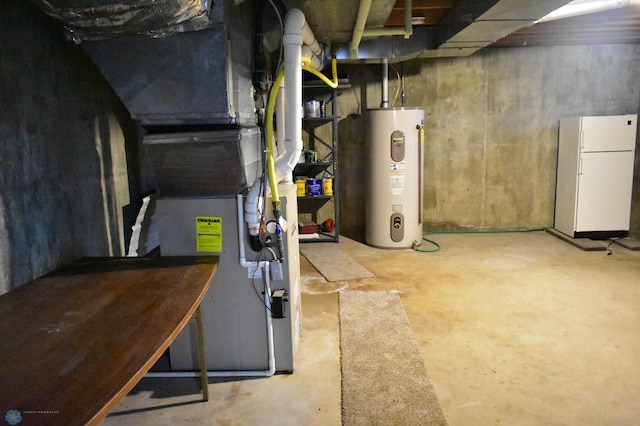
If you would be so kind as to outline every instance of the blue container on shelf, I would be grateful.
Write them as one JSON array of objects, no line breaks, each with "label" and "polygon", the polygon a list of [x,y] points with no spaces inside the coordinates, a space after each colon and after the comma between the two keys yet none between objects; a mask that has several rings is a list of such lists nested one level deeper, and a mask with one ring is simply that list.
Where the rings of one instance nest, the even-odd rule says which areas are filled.
[{"label": "blue container on shelf", "polygon": [[307,194],[310,196],[317,196],[321,195],[322,185],[322,181],[318,179],[308,179],[307,182]]}]

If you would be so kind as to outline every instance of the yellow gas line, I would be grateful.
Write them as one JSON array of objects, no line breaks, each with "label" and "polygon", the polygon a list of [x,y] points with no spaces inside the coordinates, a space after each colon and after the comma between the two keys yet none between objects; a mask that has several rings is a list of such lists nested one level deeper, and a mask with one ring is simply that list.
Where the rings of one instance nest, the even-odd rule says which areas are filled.
[{"label": "yellow gas line", "polygon": [[330,80],[320,72],[314,68],[310,66],[311,59],[306,56],[302,56],[302,66],[303,70],[310,72],[318,77],[330,87],[335,89],[338,85],[337,68],[337,64],[336,57],[332,58],[332,68],[333,80]]},{"label": "yellow gas line", "polygon": [[275,106],[277,95],[281,87],[282,82],[284,78],[284,68],[282,68],[277,75],[269,95],[267,106],[267,114],[265,127],[267,150],[267,171],[269,182],[271,188],[272,202],[279,205],[280,203],[275,173],[274,151],[273,132],[273,119]]},{"label": "yellow gas line", "polygon": [[[282,82],[284,78],[284,68],[282,68],[277,75],[269,95],[267,106],[267,114],[265,127],[267,150],[267,171],[269,183],[271,188],[272,201],[279,209],[280,205],[279,195],[275,175],[274,149],[273,134],[273,117],[277,95],[281,87]],[[302,68],[306,71],[310,72],[318,77],[330,87],[335,89],[338,85],[337,68],[337,63],[336,58],[332,58],[332,68],[333,80],[330,80],[320,72],[309,66],[310,58],[306,56],[302,58]]]}]

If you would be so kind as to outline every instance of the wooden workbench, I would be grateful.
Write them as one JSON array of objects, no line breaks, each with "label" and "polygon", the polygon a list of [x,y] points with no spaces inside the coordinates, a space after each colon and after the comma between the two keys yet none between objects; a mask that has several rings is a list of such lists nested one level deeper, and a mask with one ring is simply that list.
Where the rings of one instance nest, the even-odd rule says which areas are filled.
[{"label": "wooden workbench", "polygon": [[0,422],[5,424],[5,416],[20,414],[20,425],[73,425],[96,424],[106,416],[143,376],[162,354],[198,309],[217,268],[218,257],[156,257],[152,258],[94,258],[84,259],[24,285],[0,297]]}]

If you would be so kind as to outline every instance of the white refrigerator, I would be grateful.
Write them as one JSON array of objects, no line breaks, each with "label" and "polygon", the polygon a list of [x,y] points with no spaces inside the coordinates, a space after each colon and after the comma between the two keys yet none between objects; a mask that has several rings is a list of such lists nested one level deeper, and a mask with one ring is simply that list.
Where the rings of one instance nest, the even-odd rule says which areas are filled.
[{"label": "white refrigerator", "polygon": [[604,239],[627,236],[629,231],[636,141],[637,114],[610,116],[588,116],[560,119],[555,214],[555,229],[573,238]]}]

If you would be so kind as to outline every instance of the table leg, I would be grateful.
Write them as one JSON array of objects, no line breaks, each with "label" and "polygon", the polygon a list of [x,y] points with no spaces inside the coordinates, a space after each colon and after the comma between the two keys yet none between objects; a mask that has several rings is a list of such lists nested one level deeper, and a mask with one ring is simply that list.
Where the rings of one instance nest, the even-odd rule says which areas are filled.
[{"label": "table leg", "polygon": [[208,380],[206,364],[205,347],[204,343],[203,328],[201,308],[199,305],[195,313],[195,317],[197,326],[198,346],[200,362],[201,378],[201,384],[203,396],[203,401],[208,401]]}]

